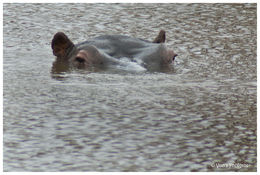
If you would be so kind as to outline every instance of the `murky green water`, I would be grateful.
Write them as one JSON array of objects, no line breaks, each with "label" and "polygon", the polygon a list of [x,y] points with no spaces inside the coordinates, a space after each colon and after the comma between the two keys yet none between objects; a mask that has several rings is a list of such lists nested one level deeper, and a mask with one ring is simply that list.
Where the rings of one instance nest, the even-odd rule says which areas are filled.
[{"label": "murky green water", "polygon": [[[4,171],[256,171],[256,58],[256,18],[256,4],[60,4],[4,4],[3,30],[4,48],[3,70],[4,76],[3,98],[4,106]],[[166,30],[167,45],[179,55],[176,59],[173,71],[165,73],[141,72],[119,72],[103,71],[95,72],[80,70],[73,70],[61,73],[53,73],[52,63],[55,59],[50,46],[51,39],[57,31],[63,31],[76,43],[104,34],[123,34],[151,40],[155,37],[160,29]]]}]

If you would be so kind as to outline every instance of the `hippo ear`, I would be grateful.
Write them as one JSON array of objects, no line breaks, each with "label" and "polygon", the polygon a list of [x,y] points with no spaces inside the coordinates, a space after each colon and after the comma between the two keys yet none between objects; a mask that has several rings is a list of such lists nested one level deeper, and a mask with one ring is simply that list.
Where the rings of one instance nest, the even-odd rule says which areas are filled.
[{"label": "hippo ear", "polygon": [[66,35],[62,32],[59,32],[55,34],[52,40],[52,42],[51,46],[53,50],[53,54],[58,57],[64,57],[68,54],[67,51],[69,49],[73,47],[74,47],[74,45]]},{"label": "hippo ear", "polygon": [[164,30],[160,30],[160,31],[158,35],[154,40],[153,43],[164,43],[166,39],[166,35]]}]

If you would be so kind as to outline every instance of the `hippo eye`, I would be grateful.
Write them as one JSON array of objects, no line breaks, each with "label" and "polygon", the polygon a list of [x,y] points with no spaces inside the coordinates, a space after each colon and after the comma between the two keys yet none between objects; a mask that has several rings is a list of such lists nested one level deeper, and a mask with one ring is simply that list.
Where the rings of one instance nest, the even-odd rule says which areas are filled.
[{"label": "hippo eye", "polygon": [[179,55],[175,54],[172,59],[175,60],[175,57]]},{"label": "hippo eye", "polygon": [[85,60],[84,59],[80,57],[76,57],[75,59],[77,59],[75,60],[81,63],[85,62]]}]

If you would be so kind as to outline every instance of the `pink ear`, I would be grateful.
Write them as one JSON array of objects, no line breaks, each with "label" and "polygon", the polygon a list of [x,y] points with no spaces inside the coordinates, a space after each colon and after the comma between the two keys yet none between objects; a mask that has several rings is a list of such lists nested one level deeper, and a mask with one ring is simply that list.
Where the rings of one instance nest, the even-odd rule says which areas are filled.
[{"label": "pink ear", "polygon": [[66,52],[70,47],[74,47],[74,45],[66,35],[62,32],[59,32],[55,34],[52,40],[52,42],[51,46],[53,50],[53,54],[58,57],[64,57],[66,56]]}]

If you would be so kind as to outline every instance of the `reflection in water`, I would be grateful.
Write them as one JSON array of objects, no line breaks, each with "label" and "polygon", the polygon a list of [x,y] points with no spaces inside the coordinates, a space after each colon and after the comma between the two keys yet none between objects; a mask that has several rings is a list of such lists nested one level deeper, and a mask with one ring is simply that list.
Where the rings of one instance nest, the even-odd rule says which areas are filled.
[{"label": "reflection in water", "polygon": [[70,73],[74,71],[76,71],[85,75],[88,73],[95,72],[105,71],[107,69],[102,69],[97,67],[91,66],[86,68],[85,66],[79,67],[81,66],[75,67],[73,67],[70,62],[63,59],[56,58],[52,65],[51,74],[52,78],[57,79],[63,79],[66,74],[66,73]]},{"label": "reflection in water", "polygon": [[[256,45],[256,4],[113,4],[4,4],[4,73],[3,117],[4,129],[4,171],[256,171]],[[49,41],[58,30],[67,33],[75,43],[104,34],[122,34],[142,38],[153,38],[160,28],[167,32],[166,44],[179,55],[168,73],[143,71],[133,72],[119,68],[104,70],[93,70],[71,69],[66,62],[54,61]],[[235,166],[218,166],[227,164]]]},{"label": "reflection in water", "polygon": [[69,71],[70,68],[69,63],[68,61],[65,61],[61,59],[56,59],[53,63],[51,72],[52,74],[56,74],[63,73]]}]

